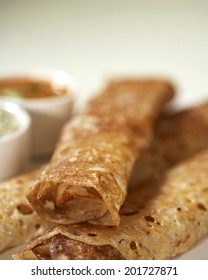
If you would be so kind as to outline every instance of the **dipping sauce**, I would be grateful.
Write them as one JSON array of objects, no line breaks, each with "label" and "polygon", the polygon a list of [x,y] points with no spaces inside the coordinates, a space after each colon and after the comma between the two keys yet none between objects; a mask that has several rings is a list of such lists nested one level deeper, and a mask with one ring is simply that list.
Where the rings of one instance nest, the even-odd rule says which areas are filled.
[{"label": "dipping sauce", "polygon": [[0,109],[0,137],[10,134],[14,132],[19,128],[19,124],[17,120],[15,119],[14,115],[6,111]]},{"label": "dipping sauce", "polygon": [[43,80],[37,80],[25,78],[18,78],[14,79],[1,79],[0,82],[0,96],[18,98],[35,98],[54,97],[67,94],[67,88],[63,86],[53,84],[47,81]]}]

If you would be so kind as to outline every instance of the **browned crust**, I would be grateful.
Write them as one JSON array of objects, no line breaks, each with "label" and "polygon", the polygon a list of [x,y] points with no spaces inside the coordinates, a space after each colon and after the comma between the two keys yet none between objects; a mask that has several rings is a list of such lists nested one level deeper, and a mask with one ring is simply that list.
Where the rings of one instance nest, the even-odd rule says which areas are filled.
[{"label": "browned crust", "polygon": [[[100,94],[90,101],[87,107],[69,123],[65,126],[51,161],[42,173],[28,194],[28,198],[31,204],[41,217],[53,222],[63,224],[68,224],[86,221],[92,221],[103,216],[107,217],[106,221],[102,221],[102,224],[118,225],[120,220],[119,214],[119,210],[126,196],[128,181],[132,171],[135,161],[139,156],[142,150],[146,148],[151,138],[153,124],[163,106],[173,95],[173,88],[167,81],[141,80],[125,80],[113,82]],[[82,207],[86,203],[88,205],[87,209]]]}]

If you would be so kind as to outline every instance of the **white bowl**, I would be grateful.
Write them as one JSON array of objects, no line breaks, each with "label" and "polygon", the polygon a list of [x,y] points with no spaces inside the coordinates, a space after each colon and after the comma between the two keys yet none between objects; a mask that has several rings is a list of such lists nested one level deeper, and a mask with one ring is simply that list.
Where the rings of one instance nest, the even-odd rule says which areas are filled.
[{"label": "white bowl", "polygon": [[12,102],[0,99],[0,110],[5,111],[11,113],[18,123],[18,127],[15,131],[0,137],[0,180],[16,175],[22,171],[26,166],[28,162],[30,149],[30,131],[31,119],[29,114],[23,109],[18,105]]},{"label": "white bowl", "polygon": [[66,121],[67,122],[70,118],[72,113],[73,103],[76,91],[76,85],[74,80],[66,73],[62,71],[57,70],[43,69],[38,69],[29,72],[25,74],[19,74],[15,76],[5,77],[10,79],[17,78],[25,78],[43,81],[47,81],[59,88],[64,87],[68,91],[63,95],[52,97],[30,98],[26,98],[4,97],[13,101],[19,104],[29,112],[32,118],[31,135],[31,153],[32,157],[39,157],[50,156],[52,153],[59,137],[60,131]]}]

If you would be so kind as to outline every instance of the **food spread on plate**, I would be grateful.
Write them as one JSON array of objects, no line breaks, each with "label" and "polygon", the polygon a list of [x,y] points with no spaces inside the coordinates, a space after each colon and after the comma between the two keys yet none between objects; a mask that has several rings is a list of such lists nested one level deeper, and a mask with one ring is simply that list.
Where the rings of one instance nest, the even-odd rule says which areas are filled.
[{"label": "food spread on plate", "polygon": [[26,78],[20,77],[22,78],[15,78],[11,79],[7,78],[3,79],[0,80],[0,96],[6,97],[19,98],[36,98],[55,97],[63,95],[67,93],[68,89],[63,86],[59,86],[46,80],[42,80],[38,79],[38,80]]},{"label": "food spread on plate", "polygon": [[13,114],[7,111],[0,109],[0,137],[1,137],[5,136],[14,132],[19,128],[19,124],[18,122]]},{"label": "food spread on plate", "polygon": [[[5,205],[0,211],[0,251],[29,241],[22,250],[14,255],[13,259],[156,259],[171,259],[191,249],[198,240],[208,234],[208,110],[208,102],[179,112],[165,111],[166,105],[174,96],[174,87],[169,81],[154,79],[148,80],[124,79],[110,82],[103,91],[88,102],[86,107],[65,124],[51,159],[45,166],[31,173],[0,183],[1,198]],[[16,198],[15,192],[22,194]],[[9,228],[6,222],[9,218]]]}]

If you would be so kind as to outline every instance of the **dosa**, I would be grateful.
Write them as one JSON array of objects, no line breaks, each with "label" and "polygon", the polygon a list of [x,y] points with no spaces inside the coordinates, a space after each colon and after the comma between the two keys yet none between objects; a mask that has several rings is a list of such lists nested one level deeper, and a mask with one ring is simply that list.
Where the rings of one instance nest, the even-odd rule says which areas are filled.
[{"label": "dosa", "polygon": [[27,242],[36,237],[42,234],[49,228],[49,224],[44,222],[36,213],[31,207],[26,197],[26,193],[29,189],[30,184],[33,182],[38,175],[41,170],[37,169],[26,174],[21,175],[17,177],[10,179],[0,183],[0,199],[1,203],[0,212],[0,251],[1,251],[10,247],[16,246],[22,243]]},{"label": "dosa", "polygon": [[[153,147],[151,146],[143,155],[139,164],[140,169],[142,165],[142,174],[146,174],[145,176],[141,176],[140,172],[134,173],[134,182],[140,182],[136,186],[143,184],[147,177],[154,178],[158,178],[158,176],[154,177],[155,169],[159,172],[160,176],[162,171],[168,166],[176,164],[180,160],[184,159],[205,148],[208,147],[208,103],[206,103],[190,109],[184,110],[171,116],[163,117],[158,121],[156,128],[154,140],[152,143]],[[1,201],[0,216],[0,250],[6,249],[9,247],[15,246],[28,241],[40,235],[46,230],[47,226],[43,222],[31,208],[29,203],[25,196],[31,184],[39,174],[41,170],[36,170],[31,172],[6,181],[0,184],[0,197]],[[184,149],[184,142],[186,145],[186,149]],[[174,147],[174,153],[171,151]],[[25,212],[21,214],[20,210]]]},{"label": "dosa", "polygon": [[145,259],[171,259],[191,248],[195,242],[204,236],[208,233],[208,150],[205,150],[170,169],[160,180],[151,182],[135,190],[127,196],[127,199],[120,212],[121,220],[119,227],[111,227],[91,225],[86,223],[71,225],[59,226],[46,233],[36,240],[32,242],[24,249],[13,258],[16,259],[64,259],[68,260],[85,259],[130,259],[134,260]]},{"label": "dosa", "polygon": [[169,167],[173,166],[182,160],[183,160],[197,152],[208,147],[208,102],[206,102],[185,110],[182,110],[177,113],[163,114],[156,124],[154,137],[149,148],[144,151],[137,163],[134,169],[130,182],[131,188],[141,185],[151,179],[158,179],[164,171]]},{"label": "dosa", "polygon": [[129,178],[132,172],[135,162],[143,150],[148,146],[152,136],[153,126],[164,105],[170,100],[174,93],[173,87],[169,82],[157,80],[122,80],[112,82],[99,94],[89,101],[85,109],[74,117],[64,128],[52,158],[32,187],[28,195],[28,198],[33,208],[42,218],[54,223],[65,224],[70,224],[87,221],[91,223],[100,223],[104,225],[114,225],[118,226],[120,221],[119,211],[126,197]]}]

